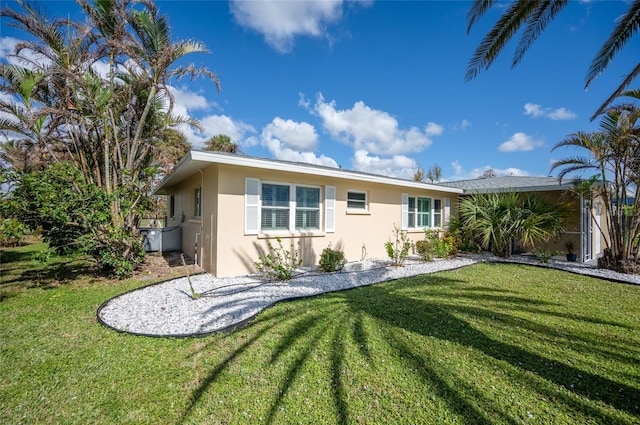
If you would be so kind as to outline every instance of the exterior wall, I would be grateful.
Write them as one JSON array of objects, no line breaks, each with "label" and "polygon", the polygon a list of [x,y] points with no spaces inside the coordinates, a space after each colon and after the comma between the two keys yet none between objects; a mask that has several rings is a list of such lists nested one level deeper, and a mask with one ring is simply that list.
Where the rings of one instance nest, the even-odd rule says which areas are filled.
[{"label": "exterior wall", "polygon": [[[317,264],[322,250],[328,246],[343,250],[348,261],[360,260],[364,256],[368,258],[386,258],[384,243],[391,238],[394,223],[400,226],[402,217],[401,204],[402,193],[439,199],[450,198],[453,204],[458,194],[421,190],[413,190],[403,187],[369,183],[359,181],[227,165],[217,165],[217,218],[213,202],[207,213],[211,217],[203,217],[203,221],[211,221],[217,223],[212,227],[205,226],[205,233],[211,234],[210,229],[217,229],[217,248],[211,245],[211,260],[202,264],[204,268],[220,277],[245,274],[255,272],[254,263],[262,255],[268,252],[267,242],[276,243],[275,238],[279,236],[285,248],[296,247],[299,241],[304,266]],[[321,230],[306,234],[282,232],[268,234],[244,235],[245,177],[259,178],[263,181],[321,187]],[[336,186],[335,233],[324,233],[324,198],[326,185]],[[347,190],[367,192],[369,211],[353,213],[347,211]],[[416,230],[409,233],[412,240],[424,239],[424,230]],[[212,198],[212,187],[206,187],[203,197]],[[205,173],[209,182],[208,167]]]},{"label": "exterior wall", "polygon": [[[196,251],[196,235],[201,234],[201,227],[203,223],[202,217],[198,217],[194,216],[194,197],[195,189],[202,186],[204,181],[204,175],[208,176],[212,173],[205,171],[204,174],[197,173],[184,181],[178,186],[174,188],[174,217],[167,217],[167,226],[171,226],[182,225],[182,252],[191,258],[198,260],[198,264],[202,264],[202,254]],[[202,198],[205,202],[208,197],[202,192]],[[202,214],[205,214],[204,201],[202,204]]]}]

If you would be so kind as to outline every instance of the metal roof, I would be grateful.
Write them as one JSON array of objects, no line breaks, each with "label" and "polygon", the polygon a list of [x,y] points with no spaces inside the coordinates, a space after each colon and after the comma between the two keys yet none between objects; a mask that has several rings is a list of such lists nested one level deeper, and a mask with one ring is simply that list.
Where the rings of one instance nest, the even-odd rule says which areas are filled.
[{"label": "metal roof", "polygon": [[242,166],[246,167],[331,177],[391,185],[417,189],[432,190],[451,193],[463,193],[462,189],[444,185],[420,182],[375,174],[367,173],[305,163],[267,159],[229,153],[191,150],[185,156],[162,181],[158,184],[153,193],[157,195],[169,194],[171,188],[200,170],[211,164],[221,164]]},{"label": "metal roof", "polygon": [[441,185],[454,188],[462,189],[465,194],[472,193],[522,192],[541,191],[564,190],[573,188],[575,179],[564,179],[561,181],[555,177],[512,176],[503,176],[499,177],[494,177],[446,182],[438,183]]}]

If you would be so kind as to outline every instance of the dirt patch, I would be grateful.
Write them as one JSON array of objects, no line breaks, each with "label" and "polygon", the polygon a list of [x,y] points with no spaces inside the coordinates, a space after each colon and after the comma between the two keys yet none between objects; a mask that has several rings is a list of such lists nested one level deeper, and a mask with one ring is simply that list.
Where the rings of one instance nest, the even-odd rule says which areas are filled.
[{"label": "dirt patch", "polygon": [[[186,275],[186,271],[181,258],[182,253],[178,251],[176,252],[154,253],[147,253],[141,268],[136,274],[139,279],[148,280],[169,279],[174,277]],[[189,274],[195,274],[202,273],[204,270],[194,263],[193,259],[184,256],[185,263]]]}]

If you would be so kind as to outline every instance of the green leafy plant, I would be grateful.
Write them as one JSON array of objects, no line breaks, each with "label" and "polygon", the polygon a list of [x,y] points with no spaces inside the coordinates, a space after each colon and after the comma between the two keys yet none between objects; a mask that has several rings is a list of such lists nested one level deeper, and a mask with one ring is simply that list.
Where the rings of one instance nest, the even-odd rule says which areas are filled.
[{"label": "green leafy plant", "polygon": [[334,250],[329,246],[322,251],[319,262],[318,269],[323,272],[329,272],[338,271],[343,269],[346,262],[346,259],[343,251],[339,250]]},{"label": "green leafy plant", "polygon": [[299,241],[297,249],[286,250],[282,244],[281,238],[277,237],[276,240],[279,246],[275,247],[270,242],[266,242],[270,253],[259,257],[259,261],[255,262],[254,264],[259,273],[263,273],[270,279],[274,279],[282,281],[291,279],[296,269],[302,265],[302,259],[300,258]]},{"label": "green leafy plant", "polygon": [[465,232],[472,234],[475,241],[485,249],[500,257],[510,257],[513,240],[523,247],[535,247],[537,244],[547,242],[559,236],[564,230],[563,225],[568,212],[566,204],[553,202],[538,193],[525,194],[510,192],[502,193],[476,194],[462,199],[459,203],[459,217],[460,223]]},{"label": "green leafy plant", "polygon": [[411,242],[410,242],[406,231],[402,230],[394,223],[393,239],[385,243],[385,248],[388,256],[392,261],[392,265],[397,266],[402,266],[408,257],[411,246]]},{"label": "green leafy plant", "polygon": [[41,264],[46,264],[50,260],[52,253],[51,249],[47,248],[45,248],[38,251],[35,251],[32,255],[32,260],[34,263]]},{"label": "green leafy plant", "polygon": [[27,226],[19,220],[12,218],[8,218],[6,219],[0,219],[0,246],[16,246],[20,245],[25,237],[29,234],[29,230]]},{"label": "green leafy plant", "polygon": [[440,238],[438,231],[434,231],[429,229],[425,229],[425,239],[416,242],[415,246],[417,254],[420,256],[423,261],[430,261],[435,257],[440,258],[444,258],[454,254],[457,252],[457,246],[461,243],[459,238],[448,234]]}]

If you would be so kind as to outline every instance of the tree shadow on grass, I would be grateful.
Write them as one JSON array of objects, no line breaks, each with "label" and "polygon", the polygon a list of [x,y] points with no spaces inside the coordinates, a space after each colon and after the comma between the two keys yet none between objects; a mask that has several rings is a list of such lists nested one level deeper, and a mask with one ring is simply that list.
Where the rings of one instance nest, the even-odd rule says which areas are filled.
[{"label": "tree shadow on grass", "polygon": [[[358,297],[349,297],[348,301],[354,311],[362,311],[389,325],[422,335],[456,343],[481,352],[497,360],[506,362],[519,369],[525,370],[589,399],[606,403],[614,408],[634,415],[638,414],[637,402],[640,398],[640,389],[589,372],[569,364],[550,358],[545,357],[521,347],[491,338],[460,317],[471,317],[489,314],[486,309],[471,307],[464,305],[451,304],[446,296],[441,299],[436,296],[429,300],[407,297],[385,285],[376,285],[369,288],[371,298],[387,300],[385,310],[371,308],[369,303]],[[512,328],[522,328],[534,333],[542,335],[548,334],[555,335],[555,329],[542,326],[529,327],[524,320],[505,313],[500,314],[492,313],[491,320]],[[601,412],[580,403],[580,408],[607,423],[616,420]],[[585,340],[592,347],[608,343],[594,339]],[[519,306],[526,304],[526,299],[515,297],[513,303]],[[424,322],[434,325],[430,327],[420,326]],[[540,310],[539,314],[545,314],[545,310]],[[504,301],[510,303],[509,296]],[[537,301],[532,306],[541,305]]]},{"label": "tree shadow on grass", "polygon": [[[369,334],[365,321],[384,331],[385,342],[397,359],[420,378],[433,396],[445,403],[448,409],[466,423],[479,424],[500,423],[519,423],[522,418],[515,418],[504,403],[490,399],[479,387],[466,382],[462,376],[441,371],[431,352],[416,347],[404,336],[406,332],[468,348],[500,363],[506,363],[524,387],[572,410],[582,412],[600,423],[614,423],[620,420],[596,404],[604,403],[617,410],[636,415],[640,389],[582,369],[564,360],[546,356],[527,348],[492,337],[480,330],[470,319],[477,318],[515,332],[524,332],[551,345],[558,336],[556,328],[518,317],[519,310],[563,320],[598,322],[587,317],[571,316],[563,317],[550,310],[562,305],[527,298],[519,292],[491,289],[479,294],[479,287],[465,286],[469,283],[438,274],[427,281],[414,278],[324,295],[321,302],[313,299],[298,301],[289,309],[260,316],[248,326],[256,331],[213,368],[192,395],[178,422],[185,422],[212,384],[221,379],[221,374],[232,362],[241,361],[244,353],[265,343],[272,345],[265,359],[266,367],[278,364],[284,367],[276,390],[265,413],[267,423],[274,423],[289,391],[300,378],[306,364],[315,356],[324,356],[330,365],[326,379],[330,384],[335,423],[348,423],[354,420],[357,409],[349,405],[347,395],[357,390],[345,378],[342,372],[349,363],[352,355],[359,356],[374,370],[377,353],[371,349],[370,340],[377,338]],[[606,356],[609,341],[591,335],[577,334],[564,336],[561,342],[574,350],[573,343],[578,343],[597,353],[598,358]],[[330,345],[329,354],[315,351],[322,340]],[[347,354],[346,342],[356,347],[355,354]],[[277,333],[279,338],[274,345],[272,332]],[[631,361],[631,355],[627,360],[619,357],[614,361]]]}]

